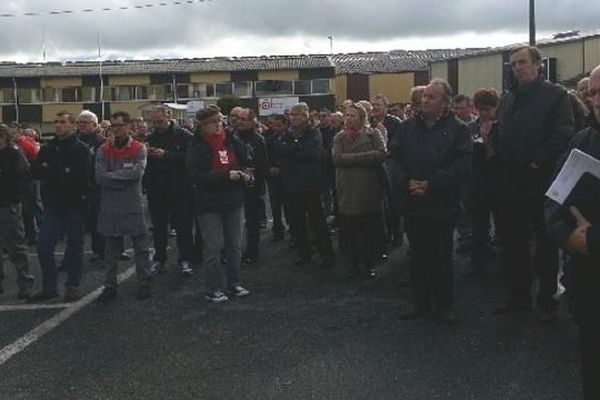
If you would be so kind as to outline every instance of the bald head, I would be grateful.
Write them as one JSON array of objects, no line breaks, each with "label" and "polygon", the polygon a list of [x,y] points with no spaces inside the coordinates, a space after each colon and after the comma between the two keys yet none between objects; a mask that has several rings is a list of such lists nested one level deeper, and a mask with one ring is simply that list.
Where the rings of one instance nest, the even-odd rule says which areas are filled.
[{"label": "bald head", "polygon": [[590,102],[594,112],[596,118],[599,123],[600,121],[600,64],[594,68],[590,74],[588,85],[588,98]]}]

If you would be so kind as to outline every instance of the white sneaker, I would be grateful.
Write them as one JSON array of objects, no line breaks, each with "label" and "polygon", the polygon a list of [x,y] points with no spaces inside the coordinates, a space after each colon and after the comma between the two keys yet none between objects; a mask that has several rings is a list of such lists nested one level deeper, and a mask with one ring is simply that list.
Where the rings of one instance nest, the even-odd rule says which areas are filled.
[{"label": "white sneaker", "polygon": [[250,293],[250,291],[239,285],[230,288],[230,293],[235,296],[237,297],[241,297],[248,296]]},{"label": "white sneaker", "polygon": [[216,289],[212,291],[205,294],[205,299],[206,299],[212,302],[217,303],[223,302],[228,300],[228,298],[223,292],[221,289]]},{"label": "white sneaker", "polygon": [[182,261],[179,266],[180,266],[180,272],[181,276],[186,277],[193,275],[194,272],[192,268],[190,263],[187,261]]}]

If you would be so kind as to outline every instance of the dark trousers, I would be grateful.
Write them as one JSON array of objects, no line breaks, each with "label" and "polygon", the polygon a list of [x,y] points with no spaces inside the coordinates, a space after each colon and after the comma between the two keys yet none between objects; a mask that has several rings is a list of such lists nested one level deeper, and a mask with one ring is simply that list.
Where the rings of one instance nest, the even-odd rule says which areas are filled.
[{"label": "dark trousers", "polygon": [[460,209],[456,225],[456,229],[458,234],[458,245],[468,246],[472,245],[472,234],[471,230],[472,224],[471,217],[472,219],[472,185],[469,181],[461,186],[460,199]]},{"label": "dark trousers", "polygon": [[63,210],[56,210],[51,208],[47,208],[43,215],[37,250],[42,271],[43,283],[43,290],[48,292],[57,290],[57,272],[54,253],[57,242],[62,235],[66,233],[66,245],[64,263],[66,267],[68,275],[66,285],[67,288],[78,288],[82,274],[85,210],[83,206],[81,207],[73,207]]},{"label": "dark trousers", "polygon": [[282,236],[285,231],[285,227],[283,221],[285,215],[287,221],[287,213],[284,200],[284,192],[283,185],[280,178],[270,178],[268,182],[269,197],[271,209],[271,213],[273,218],[273,231],[276,236]]},{"label": "dark trousers", "polygon": [[35,241],[37,236],[36,225],[38,228],[41,223],[42,206],[40,196],[40,190],[39,181],[34,181],[27,184],[24,193],[22,205],[22,212],[26,241]]},{"label": "dark trousers", "polygon": [[105,241],[103,235],[97,232],[98,219],[100,208],[100,195],[95,193],[90,195],[86,218],[86,223],[91,239],[91,249],[94,254],[104,259],[105,255]]},{"label": "dark trousers", "polygon": [[417,217],[407,217],[407,227],[411,242],[412,255],[411,264],[411,272],[413,295],[414,302],[418,307],[425,308],[431,307],[430,301],[433,300],[436,311],[448,310],[453,307],[453,241],[454,219],[445,219]]},{"label": "dark trousers", "polygon": [[191,261],[193,257],[193,234],[192,236],[193,213],[191,200],[187,194],[183,193],[175,194],[167,190],[154,189],[147,192],[148,204],[153,228],[152,232],[153,234],[155,253],[154,260],[165,263],[167,257],[166,252],[168,240],[168,236],[169,222],[172,222],[177,235],[176,239],[179,256],[178,261]]},{"label": "dark trousers", "polygon": [[312,192],[287,192],[287,202],[289,210],[290,223],[293,235],[297,242],[300,258],[307,260],[311,258],[310,244],[309,241],[307,222],[316,236],[316,242],[321,259],[329,261],[333,258],[333,252],[329,230],[326,221],[319,191]]},{"label": "dark trousers", "polygon": [[580,348],[582,363],[582,372],[584,400],[592,400],[600,399],[600,324],[584,324],[579,325]]},{"label": "dark trousers", "polygon": [[[537,306],[539,311],[550,312],[555,310],[557,303],[553,297],[557,290],[558,258],[558,248],[551,241],[545,228],[542,199],[503,199],[498,202],[496,223],[500,233],[503,256],[503,267],[509,293],[509,302],[521,305],[529,305],[531,300],[532,271],[535,265],[540,281],[540,288],[537,298]],[[535,235],[535,255],[533,263],[530,254],[530,243],[533,235]]]},{"label": "dark trousers", "polygon": [[258,258],[259,256],[260,228],[263,213],[264,203],[263,197],[258,193],[249,191],[245,193],[244,205],[246,236],[246,248],[243,256],[247,257]]},{"label": "dark trousers", "polygon": [[493,211],[492,206],[492,200],[489,195],[485,192],[486,188],[482,186],[480,187],[474,187],[471,208],[471,230],[472,236],[471,265],[473,270],[478,271],[484,270],[484,258],[488,243],[490,226],[490,217]]},{"label": "dark trousers", "polygon": [[383,221],[381,213],[371,213],[360,215],[339,215],[340,240],[339,243],[341,251],[350,259],[351,266],[356,270],[362,267],[368,269],[374,267],[377,260],[381,253],[381,248],[380,244],[384,241],[384,232]]}]

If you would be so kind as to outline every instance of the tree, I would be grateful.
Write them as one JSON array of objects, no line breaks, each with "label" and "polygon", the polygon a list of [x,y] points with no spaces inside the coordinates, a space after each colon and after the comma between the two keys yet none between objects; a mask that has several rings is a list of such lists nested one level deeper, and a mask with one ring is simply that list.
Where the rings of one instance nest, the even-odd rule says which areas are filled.
[{"label": "tree", "polygon": [[241,106],[241,102],[239,98],[237,96],[233,95],[222,95],[217,101],[217,105],[221,110],[221,111],[224,115],[228,115],[230,112],[234,107]]}]

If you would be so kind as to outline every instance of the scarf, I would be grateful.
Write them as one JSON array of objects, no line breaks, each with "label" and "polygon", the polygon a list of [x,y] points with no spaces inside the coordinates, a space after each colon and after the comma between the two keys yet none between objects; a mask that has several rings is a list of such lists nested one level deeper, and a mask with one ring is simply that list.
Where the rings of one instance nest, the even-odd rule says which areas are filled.
[{"label": "scarf", "polygon": [[345,135],[352,141],[353,141],[357,138],[361,131],[359,130],[354,129],[347,126],[346,126],[343,131],[344,135]]},{"label": "scarf", "polygon": [[204,135],[203,138],[205,141],[213,151],[212,169],[217,170],[228,171],[232,169],[237,162],[235,154],[232,150],[226,148],[225,143],[226,135],[224,130],[222,130],[216,135]]}]

